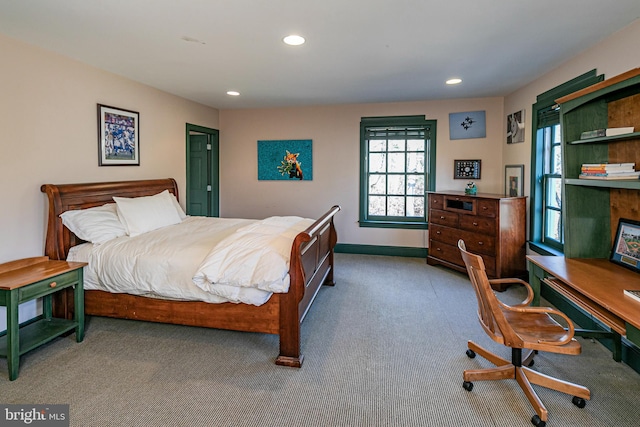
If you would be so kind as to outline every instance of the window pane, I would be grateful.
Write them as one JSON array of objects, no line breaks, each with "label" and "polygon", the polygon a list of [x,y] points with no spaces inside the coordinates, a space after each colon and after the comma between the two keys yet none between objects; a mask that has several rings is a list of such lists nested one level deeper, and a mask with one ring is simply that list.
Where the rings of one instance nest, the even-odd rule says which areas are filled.
[{"label": "window pane", "polygon": [[425,182],[424,175],[408,175],[407,178],[407,191],[406,191],[408,195],[420,195],[424,196],[425,192]]},{"label": "window pane", "polygon": [[395,197],[388,197],[387,216],[405,216],[405,212],[404,205],[405,198],[403,197],[393,196]]},{"label": "window pane", "polygon": [[369,172],[373,173],[376,172],[386,172],[386,154],[382,153],[372,153],[369,157]]},{"label": "window pane", "polygon": [[424,140],[408,140],[407,143],[407,151],[424,151],[425,149],[425,145]]},{"label": "window pane", "polygon": [[388,194],[401,195],[405,194],[405,175],[388,175]]},{"label": "window pane", "polygon": [[369,194],[386,194],[386,175],[376,175],[372,174],[369,178]]},{"label": "window pane", "polygon": [[423,152],[416,152],[414,153],[407,153],[407,169],[406,167],[407,172],[424,172],[424,157],[425,157]]},{"label": "window pane", "polygon": [[550,238],[556,241],[560,242],[562,241],[561,226],[561,216],[560,211],[553,210],[547,209],[545,217],[546,217],[545,230],[545,238]]},{"label": "window pane", "polygon": [[369,143],[369,151],[372,152],[386,151],[386,141],[384,140],[370,140]]},{"label": "window pane", "polygon": [[369,199],[368,214],[372,216],[385,216],[385,203],[386,197],[382,196],[370,196]]},{"label": "window pane", "polygon": [[405,153],[388,153],[388,160],[389,163],[388,168],[388,172],[405,172]]},{"label": "window pane", "polygon": [[559,145],[554,145],[552,151],[552,173],[555,174],[562,174],[562,167],[561,146]]},{"label": "window pane", "polygon": [[423,217],[425,214],[425,208],[424,210],[425,202],[425,197],[407,197],[407,201],[406,216],[413,217]]},{"label": "window pane", "polygon": [[402,140],[390,140],[389,143],[389,151],[405,151],[405,141],[404,139]]},{"label": "window pane", "polygon": [[546,207],[553,207],[559,209],[561,208],[561,199],[562,195],[561,178],[547,178],[546,181],[547,194],[546,195]]}]

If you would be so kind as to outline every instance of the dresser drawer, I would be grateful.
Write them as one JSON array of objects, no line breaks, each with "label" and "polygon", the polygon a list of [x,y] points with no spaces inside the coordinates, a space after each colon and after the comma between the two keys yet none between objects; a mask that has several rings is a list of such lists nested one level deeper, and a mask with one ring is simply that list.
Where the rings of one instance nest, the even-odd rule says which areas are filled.
[{"label": "dresser drawer", "polygon": [[19,290],[19,301],[26,301],[41,297],[54,292],[58,290],[72,285],[78,283],[78,270],[72,271],[22,287]]},{"label": "dresser drawer", "polygon": [[459,222],[459,227],[462,229],[474,232],[490,235],[495,235],[497,231],[496,226],[496,219],[487,217],[477,216],[464,215],[460,215]]},{"label": "dresser drawer", "polygon": [[431,223],[443,225],[451,227],[458,227],[459,223],[459,215],[456,213],[441,210],[431,209],[429,215],[429,222]]},{"label": "dresser drawer", "polygon": [[[431,239],[430,238],[428,251],[429,256],[458,265],[458,266],[465,267],[459,250],[457,244],[454,246]],[[495,276],[496,268],[496,261],[495,257],[489,256],[484,254],[480,254],[485,264],[485,268],[488,276]]]},{"label": "dresser drawer", "polygon": [[478,200],[478,204],[477,215],[495,218],[498,212],[498,204],[493,200],[488,200],[484,199],[482,200]]},{"label": "dresser drawer", "polygon": [[443,210],[444,208],[444,195],[430,194],[428,196],[429,207],[430,209],[434,209]]},{"label": "dresser drawer", "polygon": [[446,227],[434,224],[429,227],[429,238],[441,242],[457,247],[458,241],[459,239],[463,239],[468,250],[474,252],[495,256],[495,237],[491,236],[463,230]]}]

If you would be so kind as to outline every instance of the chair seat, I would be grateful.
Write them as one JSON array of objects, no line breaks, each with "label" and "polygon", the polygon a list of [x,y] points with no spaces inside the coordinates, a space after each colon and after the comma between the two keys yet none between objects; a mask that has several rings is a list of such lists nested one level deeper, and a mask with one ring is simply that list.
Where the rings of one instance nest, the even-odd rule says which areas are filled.
[{"label": "chair seat", "polygon": [[579,342],[574,339],[563,345],[554,345],[547,343],[561,341],[566,338],[568,334],[565,328],[548,315],[544,313],[528,313],[524,314],[507,310],[503,310],[506,319],[516,333],[526,344],[522,347],[534,350],[545,351],[562,354],[576,355],[581,353],[581,346]]}]

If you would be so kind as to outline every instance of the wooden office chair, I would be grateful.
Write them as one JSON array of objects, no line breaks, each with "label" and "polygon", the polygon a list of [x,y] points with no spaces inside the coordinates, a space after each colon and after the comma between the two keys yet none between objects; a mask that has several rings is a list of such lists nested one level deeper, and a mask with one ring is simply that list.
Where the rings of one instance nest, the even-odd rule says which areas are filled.
[{"label": "wooden office chair", "polygon": [[[467,356],[473,358],[478,354],[493,363],[497,367],[487,369],[465,370],[463,374],[463,386],[467,391],[471,391],[475,380],[491,380],[516,379],[536,412],[531,421],[535,426],[545,427],[548,414],[546,409],[530,384],[535,384],[569,394],[573,395],[572,403],[582,409],[585,405],[585,399],[590,400],[590,393],[587,388],[542,374],[529,368],[533,363],[533,355],[539,351],[575,355],[580,354],[581,346],[574,338],[574,326],[570,319],[563,313],[548,307],[529,307],[534,295],[529,283],[519,279],[487,279],[484,263],[480,256],[467,252],[463,239],[458,241],[458,245],[478,301],[478,315],[480,323],[487,334],[495,341],[512,349],[511,361],[499,357],[471,341],[468,342]],[[521,284],[527,288],[528,296],[522,303],[511,306],[505,304],[498,300],[491,287],[491,284]],[[550,316],[553,315],[563,319],[568,325],[567,330]],[[523,349],[528,350],[523,358]]]}]

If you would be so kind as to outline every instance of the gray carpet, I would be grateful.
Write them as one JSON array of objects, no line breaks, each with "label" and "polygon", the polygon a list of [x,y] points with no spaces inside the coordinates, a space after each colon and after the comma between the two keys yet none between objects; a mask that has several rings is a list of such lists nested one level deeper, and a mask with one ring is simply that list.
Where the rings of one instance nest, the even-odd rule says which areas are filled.
[{"label": "gray carpet", "polygon": [[[336,254],[336,287],[323,287],[302,326],[302,349],[306,359],[301,369],[281,367],[272,364],[278,351],[278,336],[235,332],[103,318],[89,318],[84,343],[76,344],[74,336],[60,338],[21,357],[20,375],[14,383],[7,380],[6,361],[0,359],[0,403],[54,404],[69,403],[71,426],[279,426],[529,426],[534,412],[514,380],[475,383],[472,393],[462,389],[462,370],[492,366],[480,356],[470,360],[465,354],[467,340],[471,339],[508,359],[511,351],[494,343],[486,336],[477,322],[475,297],[467,277],[443,268],[429,266],[421,259]],[[548,426],[640,426],[640,376],[626,365],[614,362],[609,351],[599,343],[579,338],[584,350],[581,356],[536,355],[535,370],[585,385],[591,390],[592,398],[582,410],[573,405],[569,396],[534,386],[549,410]],[[516,288],[511,288],[500,297],[512,302],[523,296]]]}]

